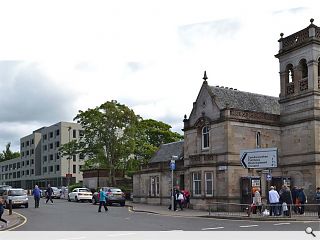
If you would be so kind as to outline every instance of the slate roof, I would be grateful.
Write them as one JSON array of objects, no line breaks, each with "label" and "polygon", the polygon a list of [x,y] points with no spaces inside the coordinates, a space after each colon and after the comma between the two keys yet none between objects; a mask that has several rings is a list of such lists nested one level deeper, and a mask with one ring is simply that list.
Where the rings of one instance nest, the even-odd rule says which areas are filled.
[{"label": "slate roof", "polygon": [[177,141],[179,142],[175,142],[166,144],[162,144],[157,152],[154,154],[149,163],[153,163],[170,161],[172,156],[177,156],[179,157],[179,161],[183,156],[183,149],[184,141]]},{"label": "slate roof", "polygon": [[214,96],[215,101],[219,108],[219,109],[223,109],[227,107],[227,103],[229,108],[233,108],[235,109],[252,111],[257,112],[261,112],[271,114],[275,114],[280,115],[280,106],[278,102],[279,98],[275,97],[257,94],[246,92],[236,90],[228,88],[210,86],[209,88]]}]

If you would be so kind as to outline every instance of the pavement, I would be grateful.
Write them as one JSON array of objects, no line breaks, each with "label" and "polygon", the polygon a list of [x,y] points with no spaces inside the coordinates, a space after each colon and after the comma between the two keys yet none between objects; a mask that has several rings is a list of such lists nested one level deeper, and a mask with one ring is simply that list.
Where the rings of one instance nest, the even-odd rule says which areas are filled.
[{"label": "pavement", "polygon": [[11,215],[9,215],[9,210],[5,210],[3,215],[2,216],[3,219],[7,220],[8,223],[6,227],[6,224],[2,222],[0,224],[0,231],[12,230],[20,225],[26,221],[26,219],[21,215],[13,211]]},{"label": "pavement", "polygon": [[216,218],[220,219],[241,220],[267,221],[320,221],[316,212],[307,212],[303,215],[294,214],[290,217],[280,216],[265,216],[258,214],[250,214],[250,218],[246,212],[210,212],[202,210],[186,209],[175,211],[169,210],[168,206],[160,205],[143,204],[139,203],[127,202],[126,205],[130,207],[132,211],[137,212],[144,212],[148,213],[164,215],[168,216],[189,217]]}]

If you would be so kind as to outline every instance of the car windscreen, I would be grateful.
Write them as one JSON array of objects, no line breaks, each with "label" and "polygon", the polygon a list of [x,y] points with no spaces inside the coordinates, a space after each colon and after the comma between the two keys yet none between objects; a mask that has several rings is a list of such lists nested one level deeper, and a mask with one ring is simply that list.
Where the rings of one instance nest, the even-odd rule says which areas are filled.
[{"label": "car windscreen", "polygon": [[25,190],[9,190],[8,195],[11,196],[21,196],[26,195],[24,191]]},{"label": "car windscreen", "polygon": [[90,192],[90,190],[88,189],[79,189],[79,192]]}]

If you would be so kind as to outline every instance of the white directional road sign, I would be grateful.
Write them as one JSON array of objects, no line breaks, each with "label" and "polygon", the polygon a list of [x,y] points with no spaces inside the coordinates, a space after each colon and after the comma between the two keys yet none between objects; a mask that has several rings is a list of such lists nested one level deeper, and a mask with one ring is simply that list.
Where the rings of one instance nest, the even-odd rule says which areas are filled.
[{"label": "white directional road sign", "polygon": [[278,160],[277,148],[257,148],[259,149],[240,150],[240,161],[243,167],[248,168],[273,168],[277,167],[277,158]]}]

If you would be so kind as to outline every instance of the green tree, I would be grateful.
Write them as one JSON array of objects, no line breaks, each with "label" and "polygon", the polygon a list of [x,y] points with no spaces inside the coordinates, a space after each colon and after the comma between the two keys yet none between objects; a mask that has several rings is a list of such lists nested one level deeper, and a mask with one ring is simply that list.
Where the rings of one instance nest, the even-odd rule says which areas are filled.
[{"label": "green tree", "polygon": [[12,152],[10,149],[11,143],[9,143],[11,142],[7,143],[6,148],[1,154],[0,152],[0,161],[4,161],[12,159],[19,157],[20,157],[20,153],[18,152]]},{"label": "green tree", "polygon": [[[86,154],[92,162],[98,162],[100,166],[106,166],[109,170],[110,182],[111,186],[115,184],[115,170],[124,168],[130,156],[134,152],[135,142],[135,133],[137,121],[137,117],[133,111],[126,106],[121,104],[114,100],[103,103],[101,106],[91,109],[86,110],[88,111],[79,111],[78,115],[73,119],[76,120],[81,124],[84,130],[84,142],[86,143],[81,146],[82,152]],[[101,154],[102,151],[104,155]]]},{"label": "green tree", "polygon": [[135,168],[141,164],[146,164],[151,158],[153,154],[157,151],[161,144],[164,144],[181,140],[183,139],[183,135],[171,131],[171,126],[165,123],[151,119],[145,120],[140,120],[137,127],[136,136],[136,145],[135,152],[136,160],[135,158],[136,163],[132,163],[132,167],[136,167]]}]

